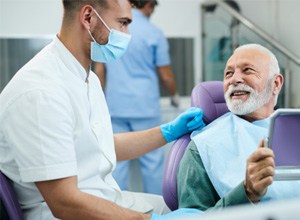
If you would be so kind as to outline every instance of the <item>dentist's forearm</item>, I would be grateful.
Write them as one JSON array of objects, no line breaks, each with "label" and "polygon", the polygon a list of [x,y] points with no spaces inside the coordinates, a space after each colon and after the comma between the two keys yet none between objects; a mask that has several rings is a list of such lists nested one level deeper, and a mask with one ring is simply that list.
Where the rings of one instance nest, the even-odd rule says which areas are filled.
[{"label": "dentist's forearm", "polygon": [[142,131],[133,132],[116,134],[114,136],[115,145],[117,158],[118,161],[134,159],[139,157],[164,145],[167,143],[163,136],[162,135],[160,127],[154,127],[154,128]]}]

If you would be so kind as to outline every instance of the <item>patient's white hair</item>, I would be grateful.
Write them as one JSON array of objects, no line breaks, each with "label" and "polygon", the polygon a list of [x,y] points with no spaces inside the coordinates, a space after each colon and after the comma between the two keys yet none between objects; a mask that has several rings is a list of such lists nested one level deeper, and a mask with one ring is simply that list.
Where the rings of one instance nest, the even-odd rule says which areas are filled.
[{"label": "patient's white hair", "polygon": [[245,49],[256,49],[268,55],[270,59],[269,73],[270,78],[271,78],[277,74],[281,73],[280,72],[280,70],[277,58],[275,56],[270,50],[258,44],[244,44],[246,45],[239,46],[239,47],[235,49],[234,54],[237,51]]},{"label": "patient's white hair", "polygon": [[[280,70],[277,58],[276,57],[270,50],[258,44],[246,44],[240,46],[234,50],[234,53],[240,50],[247,49],[256,49],[260,51],[269,56],[270,60],[269,71],[269,81],[267,82],[271,82],[271,80],[275,75],[280,74]],[[277,103],[278,95],[276,95],[275,98],[275,106]]]}]

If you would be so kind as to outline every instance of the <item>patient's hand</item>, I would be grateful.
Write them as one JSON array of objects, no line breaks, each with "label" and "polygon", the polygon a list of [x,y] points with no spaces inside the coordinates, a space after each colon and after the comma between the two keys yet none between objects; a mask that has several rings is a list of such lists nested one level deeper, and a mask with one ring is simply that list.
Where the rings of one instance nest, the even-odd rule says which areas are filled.
[{"label": "patient's hand", "polygon": [[274,157],[273,151],[269,148],[263,146],[263,139],[261,141],[258,148],[247,160],[246,174],[246,178],[244,182],[244,186],[248,197],[253,203],[259,202],[262,197],[266,194],[268,186],[272,184],[273,180],[275,166]]}]

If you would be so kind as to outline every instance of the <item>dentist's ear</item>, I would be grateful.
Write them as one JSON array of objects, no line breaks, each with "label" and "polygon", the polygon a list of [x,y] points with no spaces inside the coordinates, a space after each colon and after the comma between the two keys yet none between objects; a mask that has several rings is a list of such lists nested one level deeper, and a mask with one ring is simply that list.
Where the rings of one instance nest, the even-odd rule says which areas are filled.
[{"label": "dentist's ear", "polygon": [[90,30],[91,23],[93,18],[92,15],[94,13],[93,11],[93,7],[90,5],[86,5],[83,7],[82,8],[80,12],[79,18],[83,26],[88,30]]}]

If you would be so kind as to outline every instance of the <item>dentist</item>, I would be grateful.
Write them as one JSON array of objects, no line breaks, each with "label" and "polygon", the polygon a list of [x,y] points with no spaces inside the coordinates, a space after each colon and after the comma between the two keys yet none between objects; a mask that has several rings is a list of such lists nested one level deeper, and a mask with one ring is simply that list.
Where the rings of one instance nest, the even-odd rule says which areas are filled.
[{"label": "dentist", "polygon": [[92,60],[98,62],[108,62],[121,56],[126,49],[130,39],[127,29],[131,19],[131,7],[128,0],[63,0],[64,12],[62,26],[60,32],[55,39],[23,67],[19,70],[0,95],[0,169],[7,177],[11,179],[24,215],[26,219],[34,220],[55,219],[147,219],[166,219],[189,215],[199,214],[200,211],[192,209],[181,209],[165,215],[169,210],[160,196],[147,194],[122,191],[111,175],[117,161],[133,159],[160,147],[195,129],[201,129],[204,125],[202,118],[202,110],[195,108],[191,108],[177,117],[174,121],[145,131],[113,135],[111,126],[110,117],[98,78],[90,69]]}]

